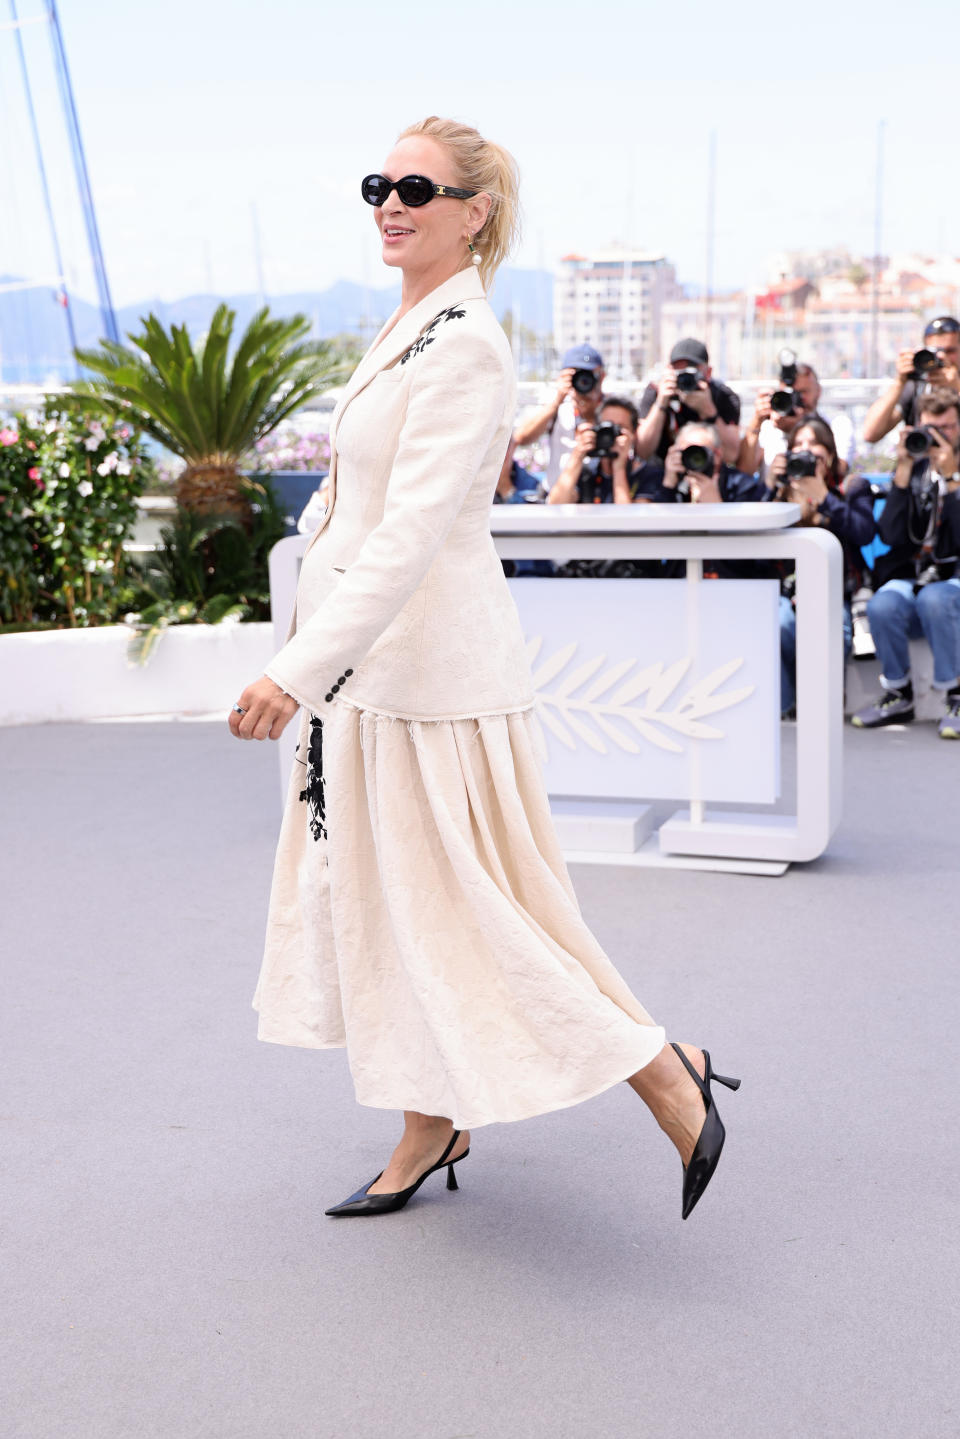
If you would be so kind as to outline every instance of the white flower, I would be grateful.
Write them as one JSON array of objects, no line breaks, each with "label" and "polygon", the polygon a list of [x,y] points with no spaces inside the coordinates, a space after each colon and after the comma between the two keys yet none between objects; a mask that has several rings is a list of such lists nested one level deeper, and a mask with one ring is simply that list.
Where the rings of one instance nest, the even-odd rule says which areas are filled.
[{"label": "white flower", "polygon": [[58,428],[58,422],[54,419],[49,419],[44,426],[44,433],[49,434],[47,435],[54,433]]},{"label": "white flower", "polygon": [[88,427],[91,435],[96,436],[102,439],[105,434],[104,428],[101,422],[95,420],[90,422]]},{"label": "white flower", "polygon": [[78,493],[85,498],[93,493],[93,486],[90,481],[84,480],[78,486]]},{"label": "white flower", "polygon": [[71,471],[70,465],[65,462],[58,467],[58,474],[60,478],[69,478]]},{"label": "white flower", "polygon": [[109,466],[104,462],[97,466],[97,473],[102,477],[106,477],[110,472]]},{"label": "white flower", "polygon": [[116,471],[118,475],[126,476],[130,474],[132,470],[132,466],[128,460],[120,460],[116,466]]},{"label": "white flower", "polygon": [[84,445],[87,451],[94,451],[99,448],[100,443],[100,439],[95,437],[89,437],[84,441]]}]

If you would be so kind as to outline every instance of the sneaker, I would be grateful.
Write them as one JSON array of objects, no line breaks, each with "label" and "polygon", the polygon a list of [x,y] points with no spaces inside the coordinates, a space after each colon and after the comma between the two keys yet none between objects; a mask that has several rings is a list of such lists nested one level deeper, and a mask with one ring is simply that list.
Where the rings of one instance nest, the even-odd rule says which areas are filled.
[{"label": "sneaker", "polygon": [[940,721],[938,728],[940,737],[948,739],[960,739],[960,695],[947,695],[947,711]]},{"label": "sneaker", "polygon": [[855,727],[872,728],[911,722],[915,717],[914,704],[912,692],[893,690],[887,692],[875,703],[861,710],[853,716],[851,722]]}]

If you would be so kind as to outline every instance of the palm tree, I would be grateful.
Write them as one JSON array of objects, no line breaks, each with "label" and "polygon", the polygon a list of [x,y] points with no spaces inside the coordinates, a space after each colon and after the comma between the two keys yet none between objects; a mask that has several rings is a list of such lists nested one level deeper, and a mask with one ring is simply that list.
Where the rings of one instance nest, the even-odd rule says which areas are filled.
[{"label": "palm tree", "polygon": [[178,505],[196,514],[224,513],[249,518],[249,498],[238,468],[252,447],[299,407],[346,377],[340,348],[331,341],[307,342],[310,323],[302,314],[285,319],[271,318],[266,306],[256,313],[240,338],[231,361],[227,359],[237,313],[223,303],[217,307],[205,337],[194,346],[185,326],[171,326],[169,333],[153,313],[143,320],[143,334],[128,334],[132,347],[102,340],[100,350],[76,350],[77,360],[97,377],[74,383],[70,396],[88,411],[91,407],[136,427],[187,462],[177,484]]}]

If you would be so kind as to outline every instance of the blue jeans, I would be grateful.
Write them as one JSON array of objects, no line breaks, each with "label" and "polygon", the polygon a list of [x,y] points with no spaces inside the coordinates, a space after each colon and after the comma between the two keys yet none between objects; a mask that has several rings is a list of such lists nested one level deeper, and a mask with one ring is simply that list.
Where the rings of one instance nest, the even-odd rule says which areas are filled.
[{"label": "blue jeans", "polygon": [[[796,616],[793,604],[784,596],[780,597],[781,699],[781,712],[785,713],[796,705],[795,673],[796,669]],[[844,658],[848,657],[852,647],[852,618],[850,605],[845,600],[843,611]]]},{"label": "blue jeans", "polygon": [[875,593],[868,606],[868,617],[882,671],[882,682],[886,688],[899,688],[910,678],[909,639],[925,637],[932,651],[934,662],[933,688],[947,691],[960,682],[960,578],[928,583],[915,595],[910,580],[891,579]]}]

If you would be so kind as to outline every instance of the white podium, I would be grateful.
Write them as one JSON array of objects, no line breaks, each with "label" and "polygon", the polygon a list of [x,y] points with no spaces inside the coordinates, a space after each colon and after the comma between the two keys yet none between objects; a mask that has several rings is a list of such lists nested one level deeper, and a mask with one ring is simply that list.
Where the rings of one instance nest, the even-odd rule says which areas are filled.
[{"label": "white podium", "polygon": [[[813,860],[823,853],[840,819],[843,721],[842,549],[826,530],[795,526],[800,507],[790,504],[496,506],[490,524],[498,552],[505,559],[683,559],[686,579],[517,578],[510,583],[529,645],[537,706],[548,753],[545,777],[567,860],[781,874],[791,862]],[[703,560],[793,560],[796,572],[797,637],[796,813],[779,814],[780,750],[778,586],[775,581],[703,579]],[[271,601],[278,647],[284,640],[306,536],[281,540],[270,556]],[[284,793],[294,742],[291,725],[280,743]],[[655,829],[653,802],[677,804]]]}]

